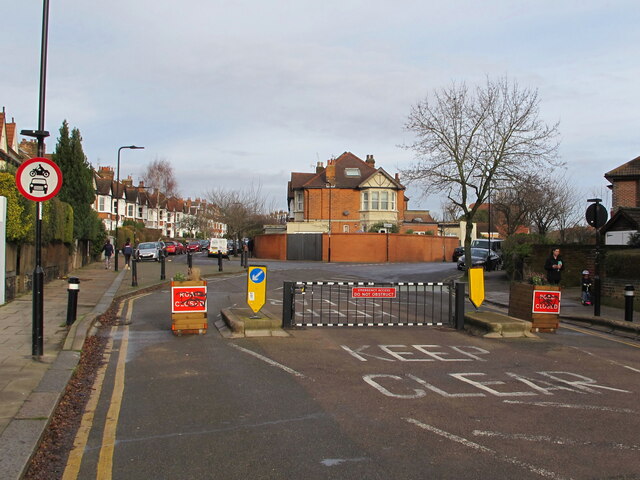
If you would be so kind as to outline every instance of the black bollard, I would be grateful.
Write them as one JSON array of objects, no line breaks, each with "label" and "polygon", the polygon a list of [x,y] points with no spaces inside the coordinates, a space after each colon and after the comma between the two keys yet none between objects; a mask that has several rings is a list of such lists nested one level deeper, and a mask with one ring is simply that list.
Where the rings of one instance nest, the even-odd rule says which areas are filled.
[{"label": "black bollard", "polygon": [[80,280],[76,277],[69,277],[68,282],[68,303],[66,325],[69,326],[75,322],[77,313],[77,303],[79,290],[79,286]]},{"label": "black bollard", "polygon": [[218,262],[218,271],[223,271],[222,256],[222,254],[220,250],[219,250],[217,254]]},{"label": "black bollard", "polygon": [[136,287],[138,286],[137,275],[137,266],[138,260],[134,257],[132,258],[131,259],[131,275],[132,281],[131,285],[132,287]]},{"label": "black bollard", "polygon": [[192,264],[192,254],[190,250],[187,253],[187,261],[188,269],[191,270],[193,265]]},{"label": "black bollard", "polygon": [[247,269],[248,267],[248,261],[249,255],[248,251],[244,251],[246,252],[243,252],[244,260],[244,268]]},{"label": "black bollard", "polygon": [[161,280],[165,280],[166,276],[165,275],[165,256],[161,251],[160,253],[160,257],[161,267],[160,278]]},{"label": "black bollard", "polygon": [[629,284],[625,286],[625,321],[633,322],[634,295],[635,293],[633,285]]}]

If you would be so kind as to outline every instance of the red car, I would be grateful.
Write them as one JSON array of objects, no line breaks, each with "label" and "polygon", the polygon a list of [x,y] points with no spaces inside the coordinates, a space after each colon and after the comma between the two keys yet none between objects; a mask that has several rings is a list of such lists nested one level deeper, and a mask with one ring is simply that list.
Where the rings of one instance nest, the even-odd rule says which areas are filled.
[{"label": "red car", "polygon": [[172,254],[174,255],[179,253],[178,249],[179,251],[178,243],[173,241],[169,241],[165,242],[165,248],[167,255]]},{"label": "red car", "polygon": [[177,246],[176,247],[176,253],[179,254],[185,254],[186,252],[186,247],[180,242],[175,242]]},{"label": "red car", "polygon": [[195,240],[190,242],[189,243],[187,246],[187,250],[191,252],[200,252],[201,250],[201,245],[199,241]]}]

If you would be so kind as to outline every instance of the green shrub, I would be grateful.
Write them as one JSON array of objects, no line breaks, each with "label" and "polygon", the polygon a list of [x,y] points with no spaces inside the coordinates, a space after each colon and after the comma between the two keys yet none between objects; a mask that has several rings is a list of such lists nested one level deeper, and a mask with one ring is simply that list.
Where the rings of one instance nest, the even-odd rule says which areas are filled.
[{"label": "green shrub", "polygon": [[509,237],[504,241],[502,246],[503,256],[503,267],[512,280],[523,280],[524,276],[523,268],[525,259],[532,254],[534,245],[549,244],[549,242],[544,236],[536,234],[516,234]]},{"label": "green shrub", "polygon": [[605,258],[606,275],[610,277],[630,279],[640,279],[640,269],[638,269],[638,265],[640,265],[640,251],[635,249],[631,250],[609,251]]}]

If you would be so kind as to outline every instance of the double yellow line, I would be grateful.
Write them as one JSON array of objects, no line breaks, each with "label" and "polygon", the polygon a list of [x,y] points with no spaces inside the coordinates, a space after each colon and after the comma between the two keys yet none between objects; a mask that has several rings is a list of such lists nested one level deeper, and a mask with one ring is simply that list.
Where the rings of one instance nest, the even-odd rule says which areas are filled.
[{"label": "double yellow line", "polygon": [[[129,327],[133,310],[132,306],[134,301],[149,294],[143,294],[130,298],[127,302],[127,313],[116,367],[114,387],[112,392],[110,406],[106,417],[96,475],[98,480],[111,480],[112,476],[114,447],[116,438],[116,431],[124,392],[125,368],[128,347]],[[64,471],[63,480],[76,480],[78,476],[94,419],[113,346],[113,339],[118,327],[113,326],[111,330],[104,356],[104,362],[97,373],[93,391],[86,406],[85,411]],[[117,314],[120,318],[124,307],[122,303]]]}]

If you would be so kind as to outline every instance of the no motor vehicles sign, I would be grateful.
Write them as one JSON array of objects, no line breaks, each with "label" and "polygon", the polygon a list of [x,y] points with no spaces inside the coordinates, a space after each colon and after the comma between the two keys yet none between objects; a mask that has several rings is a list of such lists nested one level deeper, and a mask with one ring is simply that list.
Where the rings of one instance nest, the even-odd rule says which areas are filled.
[{"label": "no motor vehicles sign", "polygon": [[61,170],[52,160],[42,157],[36,157],[23,162],[16,172],[16,185],[21,194],[28,199],[38,202],[49,200],[55,196],[61,188],[63,179]]}]

